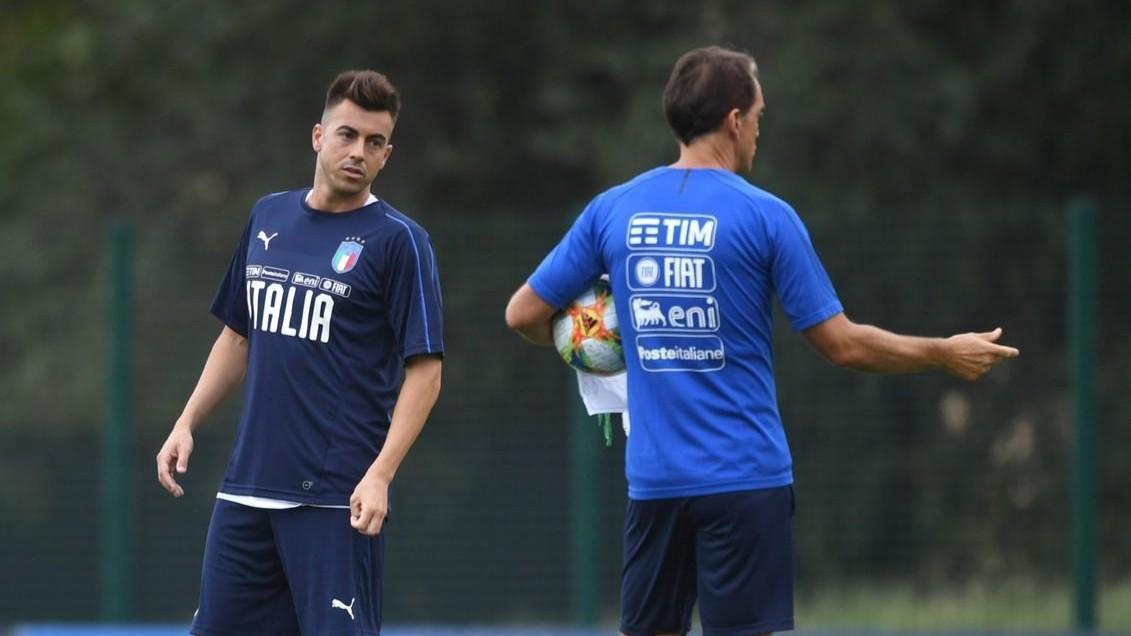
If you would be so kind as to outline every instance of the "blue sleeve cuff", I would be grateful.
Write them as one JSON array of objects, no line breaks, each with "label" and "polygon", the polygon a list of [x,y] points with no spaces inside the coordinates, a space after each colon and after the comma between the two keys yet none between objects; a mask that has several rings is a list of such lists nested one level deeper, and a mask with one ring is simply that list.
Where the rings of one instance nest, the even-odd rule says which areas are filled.
[{"label": "blue sleeve cuff", "polygon": [[210,312],[224,324],[242,337],[246,338],[248,329],[246,324],[236,320],[231,316],[227,315],[217,308],[212,308]]},{"label": "blue sleeve cuff", "polygon": [[422,355],[433,355],[444,358],[444,348],[442,343],[438,344],[434,343],[430,346],[427,346],[422,343],[415,346],[405,348],[402,354],[402,359],[407,361],[411,357]]},{"label": "blue sleeve cuff", "polygon": [[816,311],[799,318],[791,321],[792,326],[794,330],[799,332],[821,323],[838,314],[843,312],[843,306],[839,300],[835,299]]},{"label": "blue sleeve cuff", "polygon": [[573,298],[562,298],[545,287],[545,286],[537,277],[537,273],[529,278],[527,282],[535,293],[548,304],[552,306],[556,309],[560,309],[570,302]]}]

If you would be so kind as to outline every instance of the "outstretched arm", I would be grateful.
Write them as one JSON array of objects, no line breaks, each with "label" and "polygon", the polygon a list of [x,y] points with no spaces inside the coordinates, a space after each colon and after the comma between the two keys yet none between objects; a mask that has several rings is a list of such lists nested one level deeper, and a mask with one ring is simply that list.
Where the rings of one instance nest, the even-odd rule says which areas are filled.
[{"label": "outstretched arm", "polygon": [[996,344],[1002,333],[1001,327],[986,333],[964,333],[945,338],[928,338],[899,335],[873,326],[854,323],[841,313],[803,332],[808,341],[821,355],[834,364],[862,371],[881,373],[908,373],[938,369],[965,380],[975,380],[988,371],[1001,360],[1018,356],[1019,349]]},{"label": "outstretched arm", "polygon": [[421,355],[409,358],[406,363],[405,377],[393,413],[387,437],[378,456],[356,487],[350,498],[351,526],[363,534],[373,536],[379,534],[388,511],[388,488],[407,453],[419,435],[440,392],[442,360],[437,356]]},{"label": "outstretched arm", "polygon": [[531,343],[542,346],[549,346],[553,344],[551,321],[556,309],[537,295],[528,283],[524,283],[513,295],[508,304],[505,315],[507,325]]},{"label": "outstretched arm", "polygon": [[201,421],[207,417],[232,390],[242,382],[247,368],[247,338],[225,326],[215,342],[195,388],[168,437],[156,457],[158,479],[162,486],[175,497],[183,496],[184,490],[174,479],[173,472],[182,474],[187,472],[189,458],[193,449],[192,432]]}]

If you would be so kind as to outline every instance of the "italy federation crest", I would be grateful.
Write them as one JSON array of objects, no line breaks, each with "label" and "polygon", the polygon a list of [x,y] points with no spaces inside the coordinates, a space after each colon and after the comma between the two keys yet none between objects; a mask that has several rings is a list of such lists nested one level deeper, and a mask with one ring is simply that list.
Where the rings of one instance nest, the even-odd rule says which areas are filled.
[{"label": "italy federation crest", "polygon": [[364,244],[351,237],[341,242],[332,259],[332,266],[335,272],[341,274],[352,270],[359,260]]}]

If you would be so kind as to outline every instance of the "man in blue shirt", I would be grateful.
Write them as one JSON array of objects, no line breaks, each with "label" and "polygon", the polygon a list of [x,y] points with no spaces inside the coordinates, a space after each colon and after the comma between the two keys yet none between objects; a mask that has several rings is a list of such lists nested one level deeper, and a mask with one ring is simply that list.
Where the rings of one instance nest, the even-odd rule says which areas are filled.
[{"label": "man in blue shirt", "polygon": [[625,524],[621,632],[629,636],[686,633],[697,599],[705,635],[737,636],[792,629],[792,462],[778,410],[772,364],[772,300],[776,295],[793,327],[834,365],[890,374],[938,369],[972,381],[1018,350],[996,344],[1001,332],[959,334],[946,339],[906,337],[849,320],[798,216],[787,203],[739,177],[752,166],[765,101],[751,56],[711,46],[689,52],[677,61],[664,92],[665,114],[680,144],[680,158],[672,165],[653,169],[596,197],[511,300],[506,311],[507,324],[535,344],[552,345],[550,318],[602,274],[609,273],[621,327],[628,374],[628,409],[632,424],[626,454],[629,502]]},{"label": "man in blue shirt", "polygon": [[256,203],[210,310],[225,325],[206,362],[197,386],[157,456],[158,481],[177,498],[184,492],[173,475],[186,473],[196,426],[246,377],[245,397],[234,447],[219,491],[205,546],[200,602],[191,633],[203,635],[380,634],[384,522],[389,509],[389,487],[406,454],[418,436],[439,393],[443,347],[440,287],[430,237],[420,226],[371,193],[371,184],[392,154],[391,137],[400,106],[399,93],[384,75],[371,71],[347,71],[330,85],[321,120],[312,131],[312,146],[317,155],[313,187],[265,196]]}]

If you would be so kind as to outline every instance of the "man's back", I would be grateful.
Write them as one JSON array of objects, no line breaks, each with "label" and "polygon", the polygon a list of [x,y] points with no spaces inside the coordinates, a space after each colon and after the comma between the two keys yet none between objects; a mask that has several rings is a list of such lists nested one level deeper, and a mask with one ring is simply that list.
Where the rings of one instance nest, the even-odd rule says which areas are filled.
[{"label": "man's back", "polygon": [[688,51],[676,61],[663,94],[664,114],[679,144],[680,156],[672,167],[655,169],[597,197],[507,305],[506,323],[533,344],[552,344],[552,316],[602,273],[610,273],[626,351],[631,428],[626,460],[630,499],[624,519],[621,634],[688,633],[696,604],[705,634],[758,634],[793,629],[793,494],[790,458],[775,399],[771,343],[772,296],[777,295],[794,329],[800,330],[819,353],[835,364],[871,372],[908,373],[937,368],[973,380],[1018,350],[995,344],[1002,331],[958,334],[945,339],[905,336],[847,319],[800,220],[788,205],[736,176],[752,168],[765,102],[754,59],[747,54],[713,46]]},{"label": "man's back", "polygon": [[595,198],[562,244],[549,255],[529,282],[549,302],[563,304],[586,282],[604,272],[596,271],[597,260],[610,276],[626,354],[632,428],[626,460],[630,495],[633,499],[671,498],[785,485],[792,482],[791,461],[776,403],[772,366],[772,296],[777,293],[795,329],[805,329],[843,310],[796,214],[785,203],[726,170],[656,168]]}]

